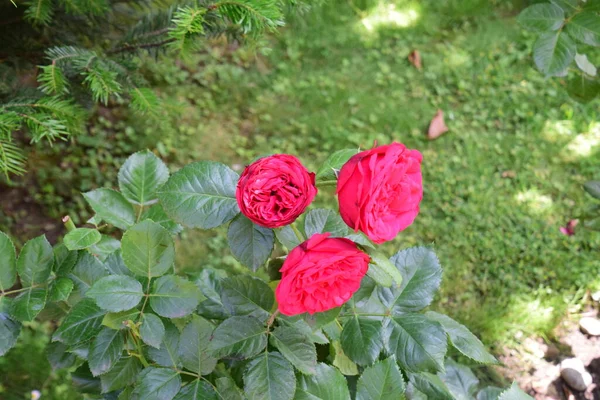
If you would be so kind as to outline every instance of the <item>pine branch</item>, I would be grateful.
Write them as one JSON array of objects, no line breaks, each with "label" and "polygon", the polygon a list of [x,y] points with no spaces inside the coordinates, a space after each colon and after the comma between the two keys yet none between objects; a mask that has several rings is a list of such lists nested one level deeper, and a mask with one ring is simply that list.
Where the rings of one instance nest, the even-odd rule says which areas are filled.
[{"label": "pine branch", "polygon": [[177,10],[172,21],[174,25],[168,32],[169,37],[173,40],[171,47],[183,55],[193,47],[193,40],[196,36],[204,33],[204,29],[203,24],[204,20],[204,16],[207,10],[203,8],[182,7]]},{"label": "pine branch", "polygon": [[154,114],[157,110],[159,106],[159,101],[155,93],[151,89],[134,87],[130,92],[131,101],[130,106],[135,110],[143,114],[146,113]]},{"label": "pine branch", "polygon": [[50,0],[35,0],[27,3],[29,7],[25,10],[24,17],[27,21],[31,23],[35,26],[43,25],[47,25],[51,22],[53,13],[53,9],[52,4]]},{"label": "pine branch", "polygon": [[284,25],[283,14],[278,0],[223,0],[214,4],[212,7],[217,8],[222,15],[230,20],[234,23],[240,25],[245,33],[259,34],[266,29],[271,30]]},{"label": "pine branch", "polygon": [[40,66],[42,72],[39,74],[37,79],[40,84],[39,88],[43,93],[48,94],[61,94],[68,93],[68,83],[65,78],[63,74],[61,69],[56,65],[56,62],[52,62],[52,64],[44,66]]},{"label": "pine branch", "polygon": [[7,140],[0,140],[0,169],[10,183],[10,175],[8,174],[22,175],[26,172],[25,165],[26,158],[23,153],[22,150]]}]

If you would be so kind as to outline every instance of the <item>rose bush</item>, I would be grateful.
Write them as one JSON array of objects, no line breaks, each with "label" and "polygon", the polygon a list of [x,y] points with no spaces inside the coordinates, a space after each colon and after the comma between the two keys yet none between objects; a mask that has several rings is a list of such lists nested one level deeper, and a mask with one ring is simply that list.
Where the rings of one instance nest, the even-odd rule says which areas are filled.
[{"label": "rose bush", "polygon": [[[529,398],[514,385],[506,390],[490,387],[480,389],[478,380],[468,367],[455,362],[450,355],[477,363],[494,364],[498,362],[466,327],[444,315],[427,310],[441,281],[442,269],[433,251],[423,247],[403,249],[388,259],[362,234],[352,233],[337,211],[313,208],[299,218],[316,193],[313,182],[325,185],[334,183],[341,167],[340,208],[355,207],[345,198],[355,186],[358,202],[351,225],[373,235],[377,242],[415,218],[420,198],[420,154],[397,143],[364,152],[353,158],[354,149],[331,154],[314,177],[293,157],[283,155],[264,158],[250,165],[241,177],[222,163],[203,161],[190,164],[170,176],[164,163],[149,151],[132,155],[118,173],[120,191],[102,188],[83,194],[95,214],[86,227],[75,227],[68,217],[64,220],[68,231],[62,243],[52,247],[43,235],[26,242],[18,255],[9,237],[0,232],[0,357],[16,344],[24,322],[53,319],[58,326],[48,347],[48,360],[54,368],[69,368],[75,388],[86,398],[129,400],[185,400],[214,399],[321,400],[484,399],[514,400]],[[230,275],[221,270],[206,268],[184,276],[176,274],[174,238],[185,226],[208,229],[229,223],[227,237],[233,255],[249,269],[248,274]],[[392,229],[373,223],[376,217],[389,218]],[[252,221],[257,218],[269,224],[295,223],[274,229]],[[124,230],[121,240],[107,234],[106,228]]]}]

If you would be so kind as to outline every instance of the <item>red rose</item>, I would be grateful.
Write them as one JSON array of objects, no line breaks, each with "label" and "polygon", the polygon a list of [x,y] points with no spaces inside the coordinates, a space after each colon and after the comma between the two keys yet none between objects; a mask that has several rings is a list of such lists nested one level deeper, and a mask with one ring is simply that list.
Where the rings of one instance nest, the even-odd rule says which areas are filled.
[{"label": "red rose", "polygon": [[292,223],[297,217],[301,215],[317,194],[317,189],[315,185],[315,174],[308,171],[295,156],[278,154],[259,159],[245,168],[237,184],[236,197],[239,206],[242,213],[256,224],[271,228],[280,227]]},{"label": "red rose", "polygon": [[369,256],[358,249],[355,243],[345,238],[328,238],[329,233],[315,234],[290,252],[281,268],[282,278],[275,291],[280,313],[290,316],[307,312],[311,314],[328,310],[343,305],[359,289],[361,280],[368,270]]},{"label": "red rose", "polygon": [[423,194],[421,168],[422,154],[416,150],[410,150],[400,143],[394,143],[359,153],[352,157],[340,170],[337,186],[337,191],[341,216],[346,223],[356,231],[360,230],[368,236],[374,243],[382,243],[392,239],[401,231],[411,225],[418,213]]}]

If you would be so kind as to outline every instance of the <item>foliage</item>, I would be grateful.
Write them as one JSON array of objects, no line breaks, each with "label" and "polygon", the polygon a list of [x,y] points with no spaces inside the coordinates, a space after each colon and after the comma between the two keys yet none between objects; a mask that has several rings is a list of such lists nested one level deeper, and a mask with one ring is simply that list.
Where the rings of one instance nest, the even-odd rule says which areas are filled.
[{"label": "foliage", "polygon": [[600,94],[600,80],[594,63],[598,55],[597,49],[600,45],[600,3],[595,0],[552,0],[548,2],[538,3],[528,7],[522,11],[517,19],[524,28],[540,34],[533,46],[533,56],[537,69],[547,77],[568,77],[566,88],[570,96],[576,100],[585,103],[591,101]]},{"label": "foliage", "polygon": [[[391,263],[376,274],[377,281],[366,275],[359,290],[343,307],[311,315],[285,316],[278,313],[271,282],[263,281],[274,242],[250,240],[243,234],[229,236],[232,253],[240,255],[239,247],[252,246],[261,259],[243,257],[239,260],[249,268],[245,274],[228,276],[206,268],[190,277],[175,275],[175,256],[171,229],[175,223],[191,226],[215,227],[231,221],[230,229],[246,229],[235,224],[238,209],[229,207],[226,201],[236,184],[236,174],[223,164],[205,161],[189,165],[165,180],[166,166],[150,152],[135,153],[119,172],[119,187],[128,187],[128,199],[118,191],[84,194],[96,214],[93,221],[97,229],[68,227],[71,239],[52,248],[43,235],[27,242],[17,256],[9,237],[1,235],[2,257],[0,271],[0,351],[3,356],[14,346],[24,323],[34,320],[45,309],[58,305],[64,317],[52,337],[50,360],[60,360],[59,368],[70,368],[74,388],[89,398],[152,399],[223,398],[276,399],[326,398],[331,399],[397,399],[405,390],[407,399],[443,396],[449,399],[475,398],[480,383],[470,370],[449,358],[449,343],[467,358],[478,363],[498,363],[477,338],[464,327],[443,314],[421,312],[430,303],[440,283],[441,267],[433,251],[422,246],[401,251],[390,259],[371,258],[373,265]],[[122,239],[108,249],[88,239],[106,228],[101,220],[125,231]],[[295,228],[299,241],[305,241],[300,231],[320,233],[334,224],[316,224],[307,214],[304,229]],[[403,279],[386,277],[386,268],[395,268],[394,274]],[[164,215],[155,221],[146,217],[153,208],[153,215]],[[346,380],[361,374],[355,387]],[[212,190],[222,194],[217,198],[208,197]],[[18,276],[22,287],[12,290]]]}]

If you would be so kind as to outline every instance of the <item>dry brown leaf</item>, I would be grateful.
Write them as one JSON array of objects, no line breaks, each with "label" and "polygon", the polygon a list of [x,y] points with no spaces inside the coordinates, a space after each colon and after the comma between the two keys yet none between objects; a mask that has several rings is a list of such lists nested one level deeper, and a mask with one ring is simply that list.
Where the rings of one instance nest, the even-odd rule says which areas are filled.
[{"label": "dry brown leaf", "polygon": [[444,121],[444,112],[439,108],[436,114],[431,121],[429,127],[427,136],[430,141],[436,139],[449,130]]},{"label": "dry brown leaf", "polygon": [[409,54],[408,58],[409,62],[414,66],[420,71],[422,70],[422,63],[420,54],[418,50],[414,50]]}]

